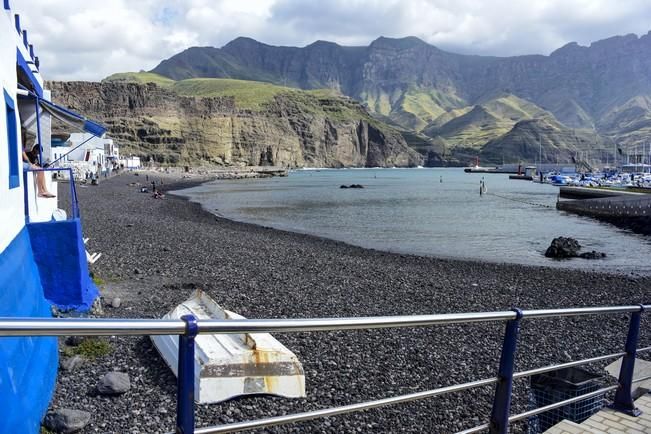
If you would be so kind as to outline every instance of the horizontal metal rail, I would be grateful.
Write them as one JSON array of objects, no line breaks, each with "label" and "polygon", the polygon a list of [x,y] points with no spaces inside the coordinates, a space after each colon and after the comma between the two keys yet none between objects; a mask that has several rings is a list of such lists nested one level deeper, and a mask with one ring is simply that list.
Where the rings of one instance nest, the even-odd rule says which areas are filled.
[{"label": "horizontal metal rail", "polygon": [[631,306],[592,307],[563,309],[552,309],[530,310],[523,310],[522,318],[547,318],[556,317],[575,316],[599,314],[609,314],[626,313],[641,312],[642,310],[651,308],[651,305],[647,305],[643,306],[639,305],[635,305]]},{"label": "horizontal metal rail", "polygon": [[384,407],[389,405],[414,401],[449,393],[462,391],[473,388],[495,384],[498,378],[494,377],[492,378],[420,392],[349,405],[288,415],[218,426],[195,429],[194,434],[202,434],[229,433],[297,422],[338,415],[375,408]]},{"label": "horizontal metal rail", "polygon": [[[515,415],[509,417],[509,422],[514,422],[554,409],[562,407],[569,404],[591,398],[617,389],[620,385],[614,385],[606,387],[594,391],[545,406],[534,409]],[[632,380],[632,383],[636,383],[645,381],[651,379],[651,376],[646,376]]]},{"label": "horizontal metal rail", "polygon": [[538,368],[520,372],[513,374],[513,378],[521,378],[536,375],[561,369],[585,365],[586,364],[602,361],[619,357],[623,356],[627,353],[623,352],[615,353],[603,356],[600,356],[582,360],[570,362]]},{"label": "horizontal metal rail", "polygon": [[111,319],[56,318],[35,319],[31,318],[1,318],[0,323],[0,336],[87,336],[140,335],[183,335],[187,329],[184,321],[180,320],[136,319],[131,320]]},{"label": "horizontal metal rail", "polygon": [[615,390],[620,386],[616,385],[611,386],[605,387],[592,392],[581,395],[551,404],[514,415],[509,417],[509,423],[519,421],[560,407],[604,394]]},{"label": "horizontal metal rail", "polygon": [[[189,373],[179,372],[177,398],[177,432],[206,434],[211,433],[224,433],[298,422],[414,401],[478,387],[497,384],[491,421],[499,421],[499,429],[491,425],[491,432],[506,432],[509,423],[592,396],[595,392],[517,415],[508,416],[512,380],[558,369],[582,365],[624,356],[621,372],[628,376],[624,383],[630,388],[622,393],[624,398],[615,397],[615,404],[626,406],[625,397],[629,396],[641,315],[650,305],[632,305],[565,309],[521,310],[486,312],[396,316],[305,319],[198,320],[193,316],[185,316],[177,320],[140,319],[18,318],[0,318],[0,336],[50,336],[89,335],[93,336],[134,335],[180,335],[179,357],[190,369]],[[204,428],[195,431],[192,400],[193,392],[194,338],[197,334],[216,333],[227,334],[232,333],[329,331],[431,326],[483,322],[506,322],[507,326],[498,376],[486,379],[419,392],[338,407]],[[625,352],[543,367],[517,373],[512,372],[519,321],[524,318],[544,318],[622,313],[631,313],[631,319]],[[486,429],[490,425],[482,425],[463,432],[476,432]],[[499,399],[506,403],[496,415],[495,410]],[[612,386],[596,392],[613,391],[617,386]],[[651,350],[649,346],[638,351]]]},{"label": "horizontal metal rail", "polygon": [[[461,313],[423,315],[304,319],[252,319],[230,320],[198,320],[198,334],[215,333],[255,333],[329,331],[413,327],[514,320],[516,316],[515,311],[499,311],[495,312]],[[4,317],[0,319],[0,336],[32,336],[107,335],[179,335],[185,333],[185,323],[181,320],[152,320],[42,318],[44,319]],[[601,307],[543,310],[526,310],[522,312],[522,318],[540,318],[641,312],[643,306]]]},{"label": "horizontal metal rail", "polygon": [[[620,386],[616,385],[605,387],[592,392],[544,406],[511,416],[507,419],[511,423],[525,419],[545,412],[571,404],[577,402],[604,394],[615,390]],[[456,433],[457,434],[470,434],[484,431],[489,428],[489,424],[484,424]],[[637,383],[651,379],[651,375],[632,380],[632,383]]]},{"label": "horizontal metal rail", "polygon": [[[236,423],[195,429],[195,434],[207,434],[228,433],[249,430],[264,427],[287,424],[371,409],[378,408],[408,402],[425,399],[449,393],[490,385],[497,383],[497,377],[470,382],[452,386],[448,386],[432,390],[348,405],[344,406],[311,411],[307,412]],[[560,364],[547,366],[530,370],[514,373],[513,378],[521,378],[564,368],[584,365],[623,356],[626,353],[622,352]],[[456,434],[477,432],[487,429],[489,425],[482,425]],[[650,346],[638,351],[651,350]],[[643,381],[649,378],[643,378],[634,381]]]},{"label": "horizontal metal rail", "polygon": [[[509,423],[515,422],[533,416],[558,408],[593,397],[618,389],[619,385],[613,385],[575,397],[524,412],[516,415],[510,416],[508,419]],[[484,424],[456,433],[457,434],[469,434],[484,431],[489,428],[489,424]],[[651,379],[651,375],[632,380],[631,384],[649,380]]]}]

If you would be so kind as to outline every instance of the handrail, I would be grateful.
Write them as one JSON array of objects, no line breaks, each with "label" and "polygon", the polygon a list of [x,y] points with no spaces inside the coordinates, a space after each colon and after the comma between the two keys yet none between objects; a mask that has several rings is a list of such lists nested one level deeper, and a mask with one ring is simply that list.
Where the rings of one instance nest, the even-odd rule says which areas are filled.
[{"label": "handrail", "polygon": [[[179,365],[177,399],[177,433],[223,433],[308,420],[418,400],[458,391],[495,384],[496,388],[491,422],[462,432],[477,432],[490,428],[491,433],[507,433],[509,423],[609,391],[617,389],[613,408],[634,415],[639,414],[631,399],[631,384],[651,377],[633,380],[632,376],[636,353],[651,350],[651,346],[637,350],[641,314],[651,305],[629,305],[562,309],[521,310],[423,315],[334,318],[284,319],[198,320],[190,314],[179,319],[130,319],[32,318],[0,318],[0,336],[59,336],[80,335],[101,336],[124,335],[179,335]],[[324,331],[413,327],[472,323],[477,322],[507,322],[499,370],[496,377],[443,387],[436,389],[332,408],[203,428],[195,430],[193,405],[194,387],[194,336],[205,333],[247,333]],[[512,372],[520,321],[524,318],[544,318],[629,313],[631,316],[625,351],[591,358],[517,372]],[[624,355],[619,378],[619,385],[607,387],[594,392],[516,415],[509,415],[512,380],[564,368],[602,361]]]},{"label": "handrail", "polygon": [[234,423],[202,428],[193,430],[195,434],[221,434],[254,429],[263,427],[279,425],[309,420],[387,406],[393,404],[410,402],[449,393],[461,391],[477,387],[491,385],[497,383],[497,377],[492,377],[487,379],[425,391],[360,403],[353,404],[337,407],[262,419],[251,421]]},{"label": "handrail", "polygon": [[[336,331],[362,329],[414,327],[457,324],[513,320],[517,317],[515,311],[497,311],[493,312],[459,313],[424,315],[364,317],[295,319],[244,319],[222,320],[197,320],[199,334],[224,333],[228,334],[290,332]],[[0,336],[60,336],[81,335],[108,336],[121,334],[130,335],[166,335],[173,334],[180,335],[185,333],[184,320],[132,319],[28,318],[8,317],[0,318]],[[651,307],[651,305],[631,305],[629,306],[577,308],[548,310],[532,310],[522,311],[522,318],[542,318],[599,314],[634,313]]]},{"label": "handrail", "polygon": [[[194,434],[221,434],[254,429],[264,427],[286,424],[370,409],[401,403],[419,400],[444,394],[495,384],[498,380],[496,376],[491,378],[444,387],[427,391],[353,404],[339,407],[317,410],[301,413],[274,417],[244,422],[240,422],[196,429]],[[513,378],[521,378],[568,367],[578,366],[619,357],[626,353],[615,353],[604,356],[600,356],[562,364],[552,365],[521,372],[514,373]],[[466,434],[481,431],[488,428],[488,423],[457,433],[458,434]],[[650,376],[635,380],[633,382],[646,381]],[[587,399],[591,396],[580,396],[578,400]],[[650,346],[638,351],[651,350]],[[572,401],[558,406],[559,407],[576,401]],[[546,411],[558,407],[549,407]]]},{"label": "handrail", "polygon": [[70,186],[71,218],[79,218],[80,216],[77,194],[74,180],[74,176],[72,168],[54,167],[38,168],[30,168],[24,170],[24,185],[25,191],[24,195],[25,217],[29,219],[29,207],[26,177],[27,172],[56,172],[65,171],[69,172]]}]

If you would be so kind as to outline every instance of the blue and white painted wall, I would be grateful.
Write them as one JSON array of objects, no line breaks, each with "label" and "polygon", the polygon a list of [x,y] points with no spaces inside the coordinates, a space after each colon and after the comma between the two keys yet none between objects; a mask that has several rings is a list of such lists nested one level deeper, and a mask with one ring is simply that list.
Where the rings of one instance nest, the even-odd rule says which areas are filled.
[{"label": "blue and white painted wall", "polygon": [[2,206],[0,206],[0,219],[3,223],[0,229],[0,252],[4,251],[24,227],[24,213],[22,181],[22,164],[19,159],[22,148],[20,141],[20,125],[18,121],[18,108],[16,63],[9,60],[16,59],[17,47],[23,45],[14,26],[13,15],[10,10],[3,9],[0,19],[0,59],[4,59],[0,64],[0,137],[0,196],[2,200]]},{"label": "blue and white painted wall", "polygon": [[[0,317],[51,317],[51,302],[60,302],[65,307],[88,308],[98,293],[89,278],[79,218],[65,221],[26,224],[25,205],[25,191],[34,189],[33,180],[24,186],[22,156],[21,127],[18,82],[40,97],[44,97],[43,82],[37,67],[33,49],[28,40],[28,34],[20,25],[20,19],[10,8],[9,0],[2,0],[0,15],[0,123]],[[54,390],[58,365],[57,339],[49,337],[26,337],[16,338],[0,337],[0,433],[39,433],[41,420],[48,406]],[[68,285],[77,287],[77,292],[71,294],[67,290]]]}]

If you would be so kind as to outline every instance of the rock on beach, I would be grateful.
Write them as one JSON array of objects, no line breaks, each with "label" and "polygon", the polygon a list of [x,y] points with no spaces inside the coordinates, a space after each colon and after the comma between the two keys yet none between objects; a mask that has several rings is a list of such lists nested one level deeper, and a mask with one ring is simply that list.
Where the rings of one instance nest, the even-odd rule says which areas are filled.
[{"label": "rock on beach", "polygon": [[78,432],[86,426],[90,422],[91,414],[85,411],[70,409],[60,409],[48,412],[43,421],[44,426],[49,430],[58,433],[63,433],[65,434]]},{"label": "rock on beach", "polygon": [[128,392],[131,386],[129,375],[122,372],[110,372],[102,376],[97,386],[98,393],[104,395],[118,395]]}]

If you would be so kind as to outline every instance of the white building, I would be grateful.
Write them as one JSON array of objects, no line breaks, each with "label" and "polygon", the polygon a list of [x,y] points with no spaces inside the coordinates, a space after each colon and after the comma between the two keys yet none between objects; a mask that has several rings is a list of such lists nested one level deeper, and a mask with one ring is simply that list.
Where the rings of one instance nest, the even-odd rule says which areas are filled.
[{"label": "white building", "polygon": [[[101,176],[110,172],[119,165],[119,148],[112,139],[95,136],[89,133],[72,133],[65,139],[58,137],[52,140],[52,158],[56,166],[72,168],[75,174],[75,178],[82,179],[91,174],[95,174],[95,176]],[[66,174],[61,172],[60,176],[66,179]]]},{"label": "white building", "polygon": [[136,156],[128,156],[130,157],[125,157],[119,160],[120,166],[121,166],[126,169],[133,170],[140,169],[141,167],[141,162],[140,157]]}]

